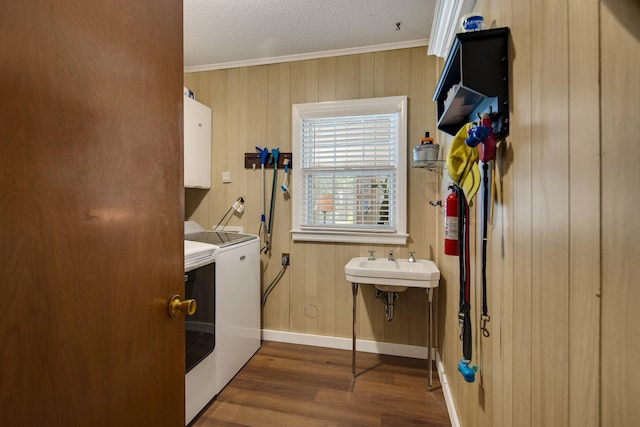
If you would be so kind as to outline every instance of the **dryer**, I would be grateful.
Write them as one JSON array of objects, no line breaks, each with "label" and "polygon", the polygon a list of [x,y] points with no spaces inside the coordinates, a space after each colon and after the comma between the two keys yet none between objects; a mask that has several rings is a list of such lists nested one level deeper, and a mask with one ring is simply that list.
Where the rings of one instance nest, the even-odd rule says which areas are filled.
[{"label": "dryer", "polygon": [[257,236],[239,233],[208,231],[195,222],[188,220],[185,224],[185,240],[192,241],[215,246],[215,328],[216,344],[215,348],[217,395],[261,346],[260,265],[260,242]]},{"label": "dryer", "polygon": [[215,311],[215,256],[216,246],[204,243],[192,241],[184,241],[185,261],[185,299],[196,299],[197,309],[193,316],[187,316],[185,320],[185,358],[186,362],[185,371],[185,424],[189,423],[208,403],[217,393],[217,365]]}]

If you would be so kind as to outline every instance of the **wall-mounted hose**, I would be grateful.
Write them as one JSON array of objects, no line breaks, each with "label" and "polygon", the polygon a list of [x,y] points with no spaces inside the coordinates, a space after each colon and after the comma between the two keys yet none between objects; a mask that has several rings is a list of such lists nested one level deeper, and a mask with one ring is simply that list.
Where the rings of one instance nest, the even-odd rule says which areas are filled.
[{"label": "wall-mounted hose", "polygon": [[261,298],[261,304],[263,307],[265,303],[268,296],[277,283],[281,278],[288,265],[284,264],[273,280],[268,286],[266,290],[264,292]]}]

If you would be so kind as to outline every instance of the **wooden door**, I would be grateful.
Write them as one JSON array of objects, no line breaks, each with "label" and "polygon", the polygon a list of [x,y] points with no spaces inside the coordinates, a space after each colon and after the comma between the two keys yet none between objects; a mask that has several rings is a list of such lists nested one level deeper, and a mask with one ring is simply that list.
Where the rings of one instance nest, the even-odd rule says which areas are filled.
[{"label": "wooden door", "polygon": [[184,426],[184,318],[169,319],[165,306],[172,294],[183,294],[182,85],[182,2],[165,0],[107,1],[25,0],[0,3],[0,262],[0,424],[7,426]]}]

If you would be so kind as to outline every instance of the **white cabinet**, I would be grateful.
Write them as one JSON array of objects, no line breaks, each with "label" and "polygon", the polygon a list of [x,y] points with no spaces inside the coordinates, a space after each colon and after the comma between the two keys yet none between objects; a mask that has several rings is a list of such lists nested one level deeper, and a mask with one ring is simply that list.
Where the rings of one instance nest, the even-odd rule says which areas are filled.
[{"label": "white cabinet", "polygon": [[211,109],[189,97],[184,96],[184,187],[191,188],[209,189],[211,185]]}]

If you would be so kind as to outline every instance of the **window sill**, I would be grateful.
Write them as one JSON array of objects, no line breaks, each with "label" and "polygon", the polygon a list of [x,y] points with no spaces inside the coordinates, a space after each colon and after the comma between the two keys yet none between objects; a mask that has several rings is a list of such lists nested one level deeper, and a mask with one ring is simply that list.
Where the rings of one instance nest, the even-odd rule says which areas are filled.
[{"label": "window sill", "polygon": [[350,232],[341,232],[329,231],[321,232],[316,230],[314,231],[290,230],[293,241],[306,241],[323,242],[344,243],[383,244],[406,245],[408,234],[386,233],[382,233],[360,232],[356,233]]}]

